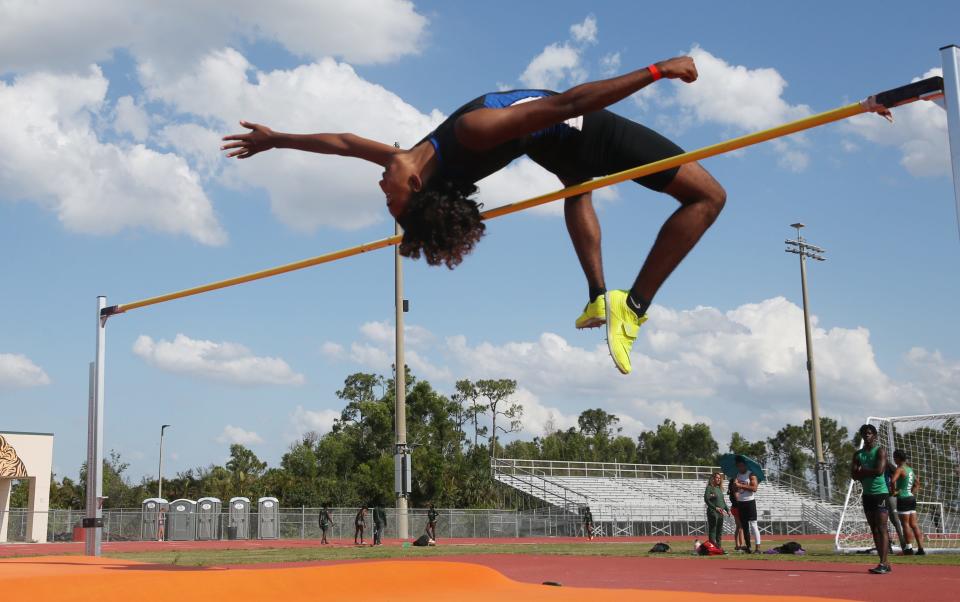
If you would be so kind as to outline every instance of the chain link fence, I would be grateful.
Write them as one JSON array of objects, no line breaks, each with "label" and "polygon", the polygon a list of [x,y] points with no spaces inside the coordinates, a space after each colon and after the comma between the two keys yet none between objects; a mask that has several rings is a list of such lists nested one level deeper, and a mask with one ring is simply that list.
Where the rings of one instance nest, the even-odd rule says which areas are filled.
[{"label": "chain link fence", "polygon": [[[585,537],[582,519],[576,514],[552,506],[527,510],[479,509],[437,509],[439,516],[436,530],[438,539],[464,538],[483,539],[538,537]],[[656,515],[639,519],[629,512],[610,512],[612,519],[595,522],[595,534],[610,537],[633,536],[703,536],[705,520],[678,513],[674,516],[668,509]],[[138,507],[103,510],[103,541],[139,541],[156,539],[157,529]],[[319,524],[320,508],[280,508],[276,516],[279,539],[318,539],[322,536]],[[49,510],[47,541],[56,542],[78,541],[84,534],[80,526],[84,510]],[[354,537],[357,510],[352,508],[330,508],[331,524],[327,534],[329,539],[350,540]],[[824,530],[812,521],[766,521],[761,518],[759,525],[763,533],[783,535],[819,533]],[[7,513],[6,542],[27,542],[28,511],[20,509],[10,509]],[[427,509],[408,509],[409,536],[413,539],[424,533],[427,525]],[[226,512],[218,515],[210,539],[227,539],[229,516]],[[386,538],[397,538],[397,514],[395,508],[386,508],[387,525],[382,535]],[[258,513],[250,512],[245,539],[259,539]],[[373,535],[373,515],[367,514],[364,541],[371,542]],[[727,519],[724,531],[731,532],[733,520]]]}]

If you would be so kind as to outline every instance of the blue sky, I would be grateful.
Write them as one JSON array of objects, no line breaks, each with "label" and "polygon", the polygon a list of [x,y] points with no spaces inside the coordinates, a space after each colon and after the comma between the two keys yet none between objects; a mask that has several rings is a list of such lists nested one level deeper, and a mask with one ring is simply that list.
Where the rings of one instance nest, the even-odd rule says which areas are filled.
[{"label": "blue sky", "polygon": [[[831,7],[831,19],[809,8],[691,2],[681,16],[627,2],[537,3],[280,2],[268,9],[250,1],[201,12],[187,2],[152,5],[101,0],[76,13],[69,2],[44,2],[0,17],[0,111],[11,117],[0,157],[0,283],[0,394],[6,430],[55,432],[55,472],[74,477],[85,452],[86,365],[93,357],[95,295],[121,303],[377,239],[393,231],[376,184],[378,169],[341,159],[277,151],[230,165],[219,157],[215,140],[242,118],[297,131],[353,131],[408,146],[464,101],[497,88],[545,86],[559,89],[689,52],[697,59],[702,79],[689,87],[661,81],[614,110],[658,129],[689,149],[843,104],[923,76],[939,65],[938,47],[958,41],[956,4],[935,2],[906,21],[895,3]],[[445,393],[457,378],[516,377],[525,407],[525,438],[540,434],[547,423],[566,428],[585,407],[603,407],[617,414],[630,435],[668,418],[709,421],[724,443],[735,429],[757,438],[808,415],[797,257],[782,252],[792,221],[804,221],[809,240],[827,249],[828,261],[809,267],[822,412],[852,426],[865,416],[960,411],[960,329],[955,318],[960,255],[942,109],[927,103],[898,109],[894,126],[870,115],[704,162],[729,191],[725,213],[659,294],[634,355],[635,374],[621,378],[607,358],[600,332],[572,329],[587,292],[556,208],[496,220],[472,257],[454,271],[406,262],[410,365]],[[122,452],[135,476],[154,472],[159,424],[170,423],[168,473],[224,460],[230,441],[244,442],[272,464],[304,429],[325,430],[341,405],[333,392],[355,370],[387,372],[392,354],[392,254],[380,251],[323,267],[121,315],[108,323],[105,446]],[[597,196],[609,285],[627,288],[674,201],[631,184]],[[488,207],[558,187],[552,177],[521,162],[480,187]]]}]

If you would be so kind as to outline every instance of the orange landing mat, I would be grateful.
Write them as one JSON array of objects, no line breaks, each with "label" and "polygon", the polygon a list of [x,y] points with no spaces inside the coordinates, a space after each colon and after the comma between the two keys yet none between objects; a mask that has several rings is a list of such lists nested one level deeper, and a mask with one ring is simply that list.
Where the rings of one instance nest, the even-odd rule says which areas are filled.
[{"label": "orange landing mat", "polygon": [[[54,556],[0,560],[0,591],[4,600],[126,602],[183,600],[280,600],[287,602],[329,600],[418,602],[423,600],[468,602],[545,601],[589,601],[702,602],[704,593],[648,590],[558,587],[516,582],[485,566],[470,563],[439,561],[375,561],[282,568],[178,567],[99,558]],[[710,593],[711,602],[756,602],[774,600],[778,602],[825,602],[832,599],[797,596],[759,596]]]}]

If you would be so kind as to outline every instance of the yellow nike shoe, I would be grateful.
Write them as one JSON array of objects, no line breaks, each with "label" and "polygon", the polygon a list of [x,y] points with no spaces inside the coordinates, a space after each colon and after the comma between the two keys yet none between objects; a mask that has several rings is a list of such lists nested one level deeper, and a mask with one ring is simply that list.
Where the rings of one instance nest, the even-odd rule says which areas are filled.
[{"label": "yellow nike shoe", "polygon": [[613,360],[619,371],[624,374],[629,374],[632,368],[631,366],[630,353],[637,336],[640,327],[647,319],[646,315],[639,317],[627,304],[628,291],[622,290],[616,290],[607,292],[605,305],[608,349]]},{"label": "yellow nike shoe", "polygon": [[582,314],[576,319],[575,326],[578,329],[594,328],[602,326],[607,321],[605,308],[606,304],[604,295],[599,295],[586,305]]}]

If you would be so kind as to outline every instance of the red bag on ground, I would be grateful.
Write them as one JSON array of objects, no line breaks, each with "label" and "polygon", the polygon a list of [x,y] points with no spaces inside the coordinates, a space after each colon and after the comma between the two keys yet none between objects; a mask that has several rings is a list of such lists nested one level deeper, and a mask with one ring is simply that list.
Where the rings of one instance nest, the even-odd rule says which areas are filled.
[{"label": "red bag on ground", "polygon": [[722,555],[724,554],[723,550],[708,540],[702,543],[698,549],[699,555]]}]

